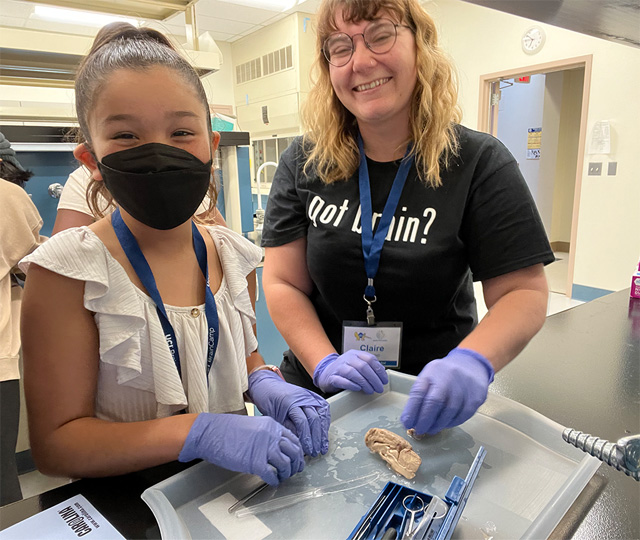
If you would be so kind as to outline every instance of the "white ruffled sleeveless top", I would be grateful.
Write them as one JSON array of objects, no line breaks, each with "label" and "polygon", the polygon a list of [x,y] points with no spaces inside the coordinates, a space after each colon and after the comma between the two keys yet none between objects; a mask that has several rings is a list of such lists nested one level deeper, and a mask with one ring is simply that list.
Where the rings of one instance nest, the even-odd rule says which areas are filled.
[{"label": "white ruffled sleeveless top", "polygon": [[[207,323],[203,305],[187,307],[165,306],[170,322],[175,330],[181,362],[182,380],[173,361],[152,299],[132,283],[122,266],[114,259],[100,239],[87,227],[74,228],[58,233],[21,261],[20,268],[26,272],[31,262],[58,274],[85,282],[84,307],[93,313],[100,340],[100,361],[95,411],[98,418],[114,421],[139,421],[169,416],[186,407],[193,413],[205,412],[222,413],[244,410],[243,392],[248,388],[246,357],[258,348],[253,329],[255,316],[248,291],[246,277],[261,261],[261,250],[242,236],[221,225],[206,227],[214,242],[223,270],[223,277],[219,289],[214,295],[219,318],[219,335],[218,346],[207,384],[206,367],[207,339]],[[195,307],[198,311],[197,316],[191,313]]]}]

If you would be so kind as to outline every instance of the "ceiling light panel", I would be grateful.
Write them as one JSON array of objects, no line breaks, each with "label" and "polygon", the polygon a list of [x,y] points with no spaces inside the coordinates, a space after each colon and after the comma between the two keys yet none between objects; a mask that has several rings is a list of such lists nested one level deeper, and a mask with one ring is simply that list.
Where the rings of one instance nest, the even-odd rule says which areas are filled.
[{"label": "ceiling light panel", "polygon": [[48,6],[36,5],[32,17],[44,20],[77,25],[101,27],[117,21],[127,22],[135,26],[140,26],[140,20],[127,16],[92,12],[66,8],[62,8],[55,6]]},{"label": "ceiling light panel", "polygon": [[260,9],[279,12],[285,11],[294,7],[298,4],[298,0],[223,0],[225,1],[220,3],[227,3],[245,6]]},{"label": "ceiling light panel", "polygon": [[163,20],[185,10],[195,0],[81,0],[39,0],[36,2],[32,0],[25,0],[33,4],[44,4],[52,6],[112,14],[122,15],[139,19],[144,19]]}]

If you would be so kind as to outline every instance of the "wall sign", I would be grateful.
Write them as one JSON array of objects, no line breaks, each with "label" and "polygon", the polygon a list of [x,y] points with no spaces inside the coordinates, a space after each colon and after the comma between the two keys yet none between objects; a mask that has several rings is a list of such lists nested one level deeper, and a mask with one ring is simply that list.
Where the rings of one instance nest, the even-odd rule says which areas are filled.
[{"label": "wall sign", "polygon": [[540,127],[538,128],[528,128],[527,149],[527,160],[540,160],[541,140],[542,128]]}]

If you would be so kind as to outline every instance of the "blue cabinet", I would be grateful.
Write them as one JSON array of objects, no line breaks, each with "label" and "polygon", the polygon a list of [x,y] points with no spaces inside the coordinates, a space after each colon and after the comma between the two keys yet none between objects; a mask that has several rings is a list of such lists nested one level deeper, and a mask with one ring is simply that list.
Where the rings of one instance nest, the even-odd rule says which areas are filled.
[{"label": "blue cabinet", "polygon": [[282,355],[288,348],[287,344],[276,328],[269,315],[262,286],[262,275],[263,267],[257,269],[259,293],[256,303],[256,313],[259,350],[267,364],[280,365],[283,357]]},{"label": "blue cabinet", "polygon": [[56,216],[58,199],[51,197],[48,192],[49,184],[58,183],[64,185],[70,173],[79,166],[71,151],[66,151],[16,151],[17,158],[24,168],[31,171],[35,174],[25,185],[26,190],[31,196],[43,220],[42,235],[50,237]]}]

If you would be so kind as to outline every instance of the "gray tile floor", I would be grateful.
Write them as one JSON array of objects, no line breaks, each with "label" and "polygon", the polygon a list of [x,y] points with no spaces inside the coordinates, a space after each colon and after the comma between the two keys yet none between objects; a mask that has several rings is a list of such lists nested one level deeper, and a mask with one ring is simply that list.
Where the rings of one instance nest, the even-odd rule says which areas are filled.
[{"label": "gray tile floor", "polygon": [[[557,261],[545,267],[549,287],[551,291],[548,306],[547,315],[551,315],[583,303],[581,301],[573,300],[565,295],[568,259],[568,253],[556,253]],[[54,478],[45,476],[36,471],[19,476],[24,499],[70,482],[72,480],[65,478]],[[482,299],[481,284],[474,284],[478,306],[479,317],[481,318],[486,314],[487,310]]]}]

